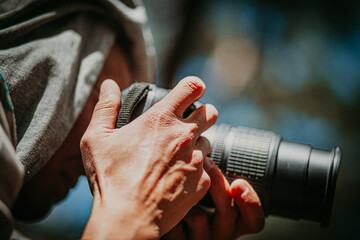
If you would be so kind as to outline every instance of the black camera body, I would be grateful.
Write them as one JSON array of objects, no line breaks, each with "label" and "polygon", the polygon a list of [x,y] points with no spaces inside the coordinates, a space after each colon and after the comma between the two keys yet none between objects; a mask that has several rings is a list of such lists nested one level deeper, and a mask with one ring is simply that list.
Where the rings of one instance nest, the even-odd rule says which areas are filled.
[{"label": "black camera body", "polygon": [[[240,126],[234,127],[224,124],[213,126],[202,134],[211,142],[210,157],[226,176],[230,182],[237,178],[244,178],[252,185],[260,197],[265,214],[271,214],[296,219],[305,219],[320,222],[322,228],[329,225],[337,177],[342,154],[341,149],[336,146],[330,150],[324,150],[315,148],[310,145],[283,140],[281,136],[272,132]],[[130,122],[166,96],[169,90],[159,88],[154,85],[145,83],[135,83],[122,92],[122,104],[120,109],[116,126],[118,128]],[[185,112],[183,117],[187,116],[201,104],[197,102],[191,105]]]}]

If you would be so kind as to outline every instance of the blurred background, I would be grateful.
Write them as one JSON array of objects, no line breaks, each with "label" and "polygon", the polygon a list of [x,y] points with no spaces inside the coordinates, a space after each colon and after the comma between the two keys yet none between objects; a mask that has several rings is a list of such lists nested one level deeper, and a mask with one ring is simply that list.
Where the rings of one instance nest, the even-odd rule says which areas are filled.
[{"label": "blurred background", "polygon": [[[189,75],[195,75],[201,77],[207,85],[207,91],[202,101],[214,104],[220,113],[218,122],[270,130],[282,135],[285,139],[312,144],[317,147],[330,149],[335,145],[342,146],[344,153],[336,189],[331,222],[329,228],[320,228],[319,224],[305,221],[297,221],[268,216],[265,228],[260,234],[246,236],[240,239],[360,239],[360,141],[360,4],[354,0],[330,0],[294,1],[274,0],[196,0],[147,0],[145,4],[147,8],[157,51],[157,83],[161,86],[169,88],[182,78]],[[92,199],[85,177],[81,177],[78,184],[44,221],[34,224],[25,224],[17,223],[24,233],[35,239],[79,239],[90,214]]]}]

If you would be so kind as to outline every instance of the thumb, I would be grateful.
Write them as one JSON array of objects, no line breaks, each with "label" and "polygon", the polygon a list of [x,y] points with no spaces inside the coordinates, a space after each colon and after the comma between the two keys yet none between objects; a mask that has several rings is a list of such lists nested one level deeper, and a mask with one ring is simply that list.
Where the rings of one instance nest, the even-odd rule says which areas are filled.
[{"label": "thumb", "polygon": [[88,128],[96,127],[100,126],[107,129],[114,129],[115,124],[120,106],[121,96],[120,89],[116,82],[112,80],[106,80],[101,84],[99,96],[99,99],[94,109],[92,117]]}]

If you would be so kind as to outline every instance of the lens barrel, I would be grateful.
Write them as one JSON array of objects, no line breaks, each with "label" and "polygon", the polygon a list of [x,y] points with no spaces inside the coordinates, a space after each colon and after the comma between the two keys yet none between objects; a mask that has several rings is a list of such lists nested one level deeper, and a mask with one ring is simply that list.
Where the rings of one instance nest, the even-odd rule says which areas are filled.
[{"label": "lens barrel", "polygon": [[[342,152],[339,147],[335,147],[331,150],[324,150],[315,148],[310,145],[283,140],[281,136],[272,132],[239,126],[235,127],[225,124],[211,126],[203,135],[211,142],[210,157],[226,176],[230,182],[238,178],[244,178],[253,186],[260,198],[266,215],[272,214],[295,219],[305,219],[320,222],[322,228],[329,225],[336,183]],[[146,97],[141,100],[134,101],[137,105],[127,112],[132,116],[124,116],[131,120],[147,110],[166,95],[169,91],[147,83]],[[137,83],[122,92],[122,102],[127,101],[126,96],[134,96],[140,88],[143,95],[144,84]],[[185,111],[183,117],[187,117],[195,108],[202,104],[196,102]]]},{"label": "lens barrel", "polygon": [[265,213],[268,213],[271,189],[271,182],[274,175],[277,151],[280,141],[280,136],[272,132],[249,128],[240,126],[236,127],[232,127],[226,124],[222,124],[213,126],[202,134],[210,141],[211,147],[210,157],[226,176],[230,182],[240,177],[246,179],[253,187],[260,197]]},{"label": "lens barrel", "polygon": [[231,181],[237,178],[243,178],[250,182],[260,197],[266,215],[271,214],[296,219],[305,219],[320,222],[322,227],[328,226],[330,218],[333,199],[341,155],[340,147],[335,147],[330,151],[314,148],[309,145],[282,140],[280,136],[272,132],[239,126],[235,128],[225,124],[220,124],[212,127],[203,134],[210,142],[212,148],[210,154],[211,159],[217,164],[227,177]]}]

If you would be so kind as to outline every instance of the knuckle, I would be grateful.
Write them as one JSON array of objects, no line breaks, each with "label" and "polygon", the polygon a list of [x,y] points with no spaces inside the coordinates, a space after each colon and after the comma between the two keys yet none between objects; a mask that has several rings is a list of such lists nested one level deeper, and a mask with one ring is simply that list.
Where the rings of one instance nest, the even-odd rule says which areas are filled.
[{"label": "knuckle", "polygon": [[85,132],[85,133],[82,137],[80,143],[80,147],[82,148],[88,146],[91,141],[91,137],[88,135],[91,135],[87,132]]},{"label": "knuckle", "polygon": [[203,180],[204,178],[203,182],[204,180],[204,187],[206,190],[207,192],[207,188],[208,190],[211,184],[211,180],[209,176],[207,175],[209,174],[204,174]]},{"label": "knuckle", "polygon": [[89,132],[85,132],[85,133],[82,137],[80,141],[80,149],[83,151],[89,151],[89,149],[91,149],[92,142],[94,138],[93,138],[91,133]]},{"label": "knuckle", "polygon": [[204,90],[205,89],[205,85],[201,79],[197,77],[193,76],[191,76],[183,79],[182,82],[187,89],[192,92],[200,92]]},{"label": "knuckle", "polygon": [[204,170],[200,181],[201,195],[202,195],[201,198],[203,198],[210,187],[211,183],[211,180],[208,174],[207,174]]},{"label": "knuckle", "polygon": [[200,137],[201,139],[201,144],[203,148],[206,155],[210,153],[211,147],[210,141],[206,138],[204,137]]},{"label": "knuckle", "polygon": [[151,127],[163,127],[171,125],[172,121],[171,114],[170,116],[169,112],[163,109],[155,111],[148,112],[150,113],[144,115],[145,120],[147,125]]},{"label": "knuckle", "polygon": [[219,114],[217,109],[216,108],[216,107],[211,104],[206,104],[206,112],[207,112],[209,116],[208,116],[210,121],[216,121],[218,117]]},{"label": "knuckle", "polygon": [[80,140],[80,149],[82,150],[86,150],[88,151],[93,148],[93,146],[97,145],[99,142],[101,138],[100,136],[102,136],[101,132],[100,132],[95,129],[90,129],[92,130],[87,129],[83,135]]},{"label": "knuckle", "polygon": [[203,163],[204,159],[204,157],[201,151],[197,150],[194,150],[192,156],[191,165],[197,169],[201,169],[202,170]]},{"label": "knuckle", "polygon": [[181,129],[180,129],[176,131],[177,138],[181,141],[186,143],[190,142],[193,138],[193,136],[192,132],[185,128]]},{"label": "knuckle", "polygon": [[194,135],[198,130],[199,128],[198,124],[194,123],[188,123],[187,126],[186,131],[187,129],[188,134]]},{"label": "knuckle", "polygon": [[185,125],[179,126],[179,128],[175,130],[175,137],[180,144],[186,145],[190,145],[194,142],[196,129],[196,124],[189,124]]},{"label": "knuckle", "polygon": [[171,132],[169,130],[168,137],[165,139],[168,141],[169,149],[173,154],[180,154],[184,159],[186,163],[191,163],[193,159],[192,148],[193,137],[186,131],[185,130],[180,128],[181,129],[176,129]]},{"label": "knuckle", "polygon": [[104,110],[108,109],[112,109],[117,106],[118,102],[113,98],[111,96],[107,96],[107,97],[102,98],[100,102],[99,100],[98,103],[96,105],[95,110],[100,110],[104,109]]},{"label": "knuckle", "polygon": [[193,81],[192,82],[189,78],[188,81],[185,82],[186,86],[190,89],[194,91],[196,91],[200,88],[198,84],[196,83],[198,82]]}]

